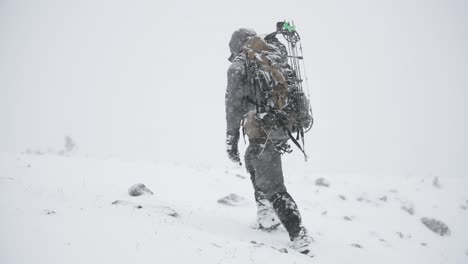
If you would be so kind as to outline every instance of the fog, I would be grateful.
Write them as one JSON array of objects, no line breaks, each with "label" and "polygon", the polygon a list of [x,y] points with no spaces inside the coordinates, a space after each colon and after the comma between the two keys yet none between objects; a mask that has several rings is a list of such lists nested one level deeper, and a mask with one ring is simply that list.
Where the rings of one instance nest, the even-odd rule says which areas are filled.
[{"label": "fog", "polygon": [[[75,140],[80,154],[104,157],[112,156],[132,159],[171,160],[186,160],[217,163],[226,161],[224,142],[225,130],[224,97],[229,54],[228,43],[232,32],[239,27],[251,27],[258,33],[272,33],[278,20],[293,20],[301,36],[315,123],[305,139],[310,161],[301,164],[321,173],[392,173],[466,177],[468,173],[468,100],[468,9],[466,1],[247,1],[122,1],[116,0],[90,1],[15,1],[1,0],[0,5],[0,150],[19,153],[28,149],[60,149],[67,134]],[[298,150],[289,159],[303,161]]]}]

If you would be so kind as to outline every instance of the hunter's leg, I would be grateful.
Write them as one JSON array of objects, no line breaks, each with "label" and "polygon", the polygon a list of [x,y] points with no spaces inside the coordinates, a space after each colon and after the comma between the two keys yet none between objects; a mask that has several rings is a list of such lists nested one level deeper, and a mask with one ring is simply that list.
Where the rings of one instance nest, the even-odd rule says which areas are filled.
[{"label": "hunter's leg", "polygon": [[258,228],[263,230],[270,231],[276,229],[281,223],[277,216],[275,211],[263,192],[257,187],[256,180],[256,175],[255,166],[253,166],[257,163],[257,155],[259,146],[255,144],[250,144],[246,151],[245,158],[245,162],[248,173],[249,171],[251,181],[253,186],[255,199],[257,207],[257,218]]},{"label": "hunter's leg", "polygon": [[288,232],[291,240],[298,235],[302,227],[302,221],[300,213],[295,201],[294,200],[287,191],[284,182],[282,167],[281,154],[277,152],[273,144],[267,144],[264,150],[260,144],[256,150],[256,157],[253,161],[253,166],[256,172],[255,179],[256,188],[263,192],[265,196],[270,202],[281,222]]}]

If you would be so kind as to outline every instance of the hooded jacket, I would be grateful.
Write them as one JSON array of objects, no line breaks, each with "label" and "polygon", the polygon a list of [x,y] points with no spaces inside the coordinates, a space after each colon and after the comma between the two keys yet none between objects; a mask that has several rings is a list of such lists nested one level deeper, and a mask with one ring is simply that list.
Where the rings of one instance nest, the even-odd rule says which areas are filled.
[{"label": "hooded jacket", "polygon": [[[238,138],[242,120],[249,114],[255,113],[256,107],[246,99],[250,98],[254,98],[254,89],[248,80],[246,66],[246,55],[242,52],[242,48],[249,38],[256,36],[255,32],[253,30],[241,28],[235,31],[232,35],[229,45],[231,53],[231,57],[229,59],[232,63],[228,69],[227,74],[227,87],[225,97],[226,118],[227,128],[227,134]],[[277,140],[288,140],[288,135],[281,129],[277,130],[269,131],[269,138]]]}]

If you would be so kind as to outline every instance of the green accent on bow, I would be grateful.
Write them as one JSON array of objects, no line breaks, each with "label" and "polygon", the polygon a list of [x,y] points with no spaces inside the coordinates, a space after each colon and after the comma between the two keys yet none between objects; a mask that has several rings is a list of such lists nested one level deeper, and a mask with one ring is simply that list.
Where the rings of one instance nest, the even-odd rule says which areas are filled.
[{"label": "green accent on bow", "polygon": [[287,30],[287,31],[291,32],[295,31],[295,26],[290,24],[287,22],[286,21],[283,25],[283,29]]}]

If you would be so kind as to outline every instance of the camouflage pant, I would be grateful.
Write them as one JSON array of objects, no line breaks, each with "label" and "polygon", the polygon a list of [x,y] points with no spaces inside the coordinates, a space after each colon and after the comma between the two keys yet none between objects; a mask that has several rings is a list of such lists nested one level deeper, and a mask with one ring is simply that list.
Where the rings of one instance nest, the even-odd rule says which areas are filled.
[{"label": "camouflage pant", "polygon": [[264,149],[262,144],[251,142],[248,147],[245,154],[245,162],[247,170],[250,173],[252,182],[254,186],[256,199],[260,198],[260,195],[269,200],[275,193],[286,192],[286,186],[285,188],[282,169],[281,154],[276,151],[274,145],[269,142]]},{"label": "camouflage pant", "polygon": [[267,144],[265,148],[260,144],[251,142],[246,151],[245,158],[246,167],[251,176],[252,183],[255,191],[255,198],[258,205],[264,204],[266,198],[268,204],[273,208],[280,221],[288,232],[291,240],[297,237],[300,233],[302,226],[302,221],[300,213],[296,203],[286,190],[282,171],[281,154],[275,148],[273,144]]}]

